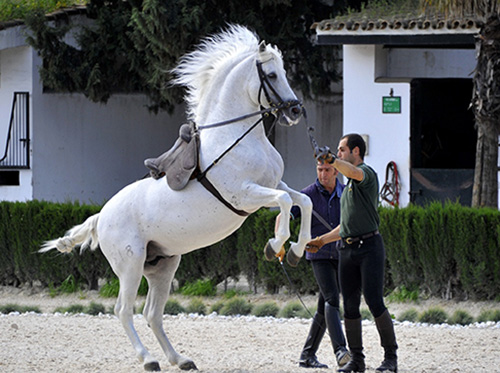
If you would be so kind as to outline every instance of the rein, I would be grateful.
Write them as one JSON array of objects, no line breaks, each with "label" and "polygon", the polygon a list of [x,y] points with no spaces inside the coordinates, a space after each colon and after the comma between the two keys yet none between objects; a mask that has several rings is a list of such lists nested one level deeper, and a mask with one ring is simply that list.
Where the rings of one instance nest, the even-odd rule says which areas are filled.
[{"label": "rein", "polygon": [[222,126],[240,121],[254,116],[261,115],[265,115],[270,113],[273,114],[283,108],[279,107],[276,107],[278,108],[269,108],[247,114],[234,118],[224,121],[206,125],[198,126],[195,128],[198,130],[213,128]]}]

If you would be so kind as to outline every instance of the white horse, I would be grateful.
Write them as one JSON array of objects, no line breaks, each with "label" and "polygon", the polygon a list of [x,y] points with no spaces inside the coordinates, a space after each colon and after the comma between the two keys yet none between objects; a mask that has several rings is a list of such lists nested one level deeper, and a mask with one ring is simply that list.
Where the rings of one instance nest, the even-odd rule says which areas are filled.
[{"label": "white horse", "polygon": [[[296,265],[310,239],[310,222],[312,203],[308,197],[291,189],[281,180],[285,166],[280,155],[267,139],[263,125],[258,120],[261,115],[247,116],[263,107],[271,108],[281,125],[292,126],[299,122],[303,109],[287,82],[281,54],[275,47],[259,42],[255,34],[243,26],[231,25],[224,31],[204,40],[196,50],[184,56],[173,72],[176,77],[174,83],[186,86],[189,119],[196,123],[200,136],[199,163],[201,171],[208,170],[206,176],[223,198],[218,199],[197,180],[192,180],[181,191],[173,191],[163,177],[157,180],[151,178],[143,179],[125,187],[107,202],[99,213],[88,218],[84,223],[69,230],[64,237],[46,242],[40,251],[45,252],[54,249],[68,253],[76,246],[95,248],[99,246],[119,279],[120,288],[115,310],[145,370],[160,370],[159,363],[142,344],[133,325],[133,306],[142,276],[146,277],[149,287],[143,314],[171,364],[185,370],[197,368],[192,360],[177,353],[169,341],[162,326],[163,311],[170,291],[170,287],[182,255],[197,249],[209,246],[225,238],[241,226],[246,217],[236,213],[230,207],[250,214],[264,206],[280,208],[281,218],[274,238],[270,239],[265,249],[267,259],[283,258],[283,246],[289,237],[290,208],[294,204],[300,206],[302,213],[301,227],[297,243],[292,243],[287,258],[290,264]],[[221,124],[216,126],[202,126],[216,123]]]}]

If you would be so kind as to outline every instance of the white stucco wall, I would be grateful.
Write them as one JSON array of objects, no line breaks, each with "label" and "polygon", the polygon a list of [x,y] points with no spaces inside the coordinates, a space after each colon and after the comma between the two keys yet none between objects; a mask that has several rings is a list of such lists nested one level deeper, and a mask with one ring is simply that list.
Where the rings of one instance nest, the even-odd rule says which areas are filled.
[{"label": "white stucco wall", "polygon": [[[343,134],[356,133],[363,135],[368,135],[368,153],[365,157],[365,162],[377,171],[381,189],[385,181],[385,172],[387,164],[391,161],[395,162],[398,168],[401,186],[399,203],[402,207],[409,203],[409,194],[410,114],[410,84],[406,82],[402,83],[378,83],[374,80],[379,74],[379,69],[376,65],[376,47],[372,45],[345,45],[343,49],[344,55],[344,97]],[[382,114],[382,96],[388,96],[392,89],[394,96],[401,96],[401,114]]]},{"label": "white stucco wall", "polygon": [[[100,204],[108,200],[118,191],[130,183],[143,177],[148,171],[143,164],[144,159],[157,156],[168,149],[178,137],[179,126],[186,121],[182,106],[172,115],[163,112],[156,115],[149,112],[146,106],[148,101],[144,95],[113,95],[106,105],[91,102],[81,94],[61,94],[43,93],[40,81],[35,78],[33,92],[33,168],[34,199],[57,201],[76,201]],[[33,55],[38,66],[40,62],[38,56]]]}]

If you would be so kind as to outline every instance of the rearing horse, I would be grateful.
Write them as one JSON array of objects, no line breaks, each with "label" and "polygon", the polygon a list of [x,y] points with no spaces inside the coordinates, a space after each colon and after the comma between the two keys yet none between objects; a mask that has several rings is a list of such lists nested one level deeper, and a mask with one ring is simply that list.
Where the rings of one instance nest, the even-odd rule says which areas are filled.
[{"label": "rearing horse", "polygon": [[[119,279],[120,288],[115,310],[145,370],[160,370],[159,363],[142,344],[133,323],[133,306],[142,276],[146,277],[149,287],[143,314],[171,364],[186,370],[197,368],[192,360],[177,353],[166,336],[162,323],[163,310],[182,254],[211,245],[227,237],[241,226],[247,216],[264,206],[280,208],[281,218],[275,237],[269,240],[264,252],[269,260],[284,253],[283,245],[290,236],[289,223],[290,209],[293,204],[300,205],[302,213],[301,227],[297,243],[292,243],[286,259],[294,266],[302,256],[306,244],[310,239],[310,219],[313,205],[308,197],[291,189],[281,180],[284,170],[284,164],[281,156],[268,140],[258,115],[247,115],[260,112],[263,107],[277,115],[279,124],[289,126],[297,124],[302,114],[302,106],[288,84],[280,52],[275,47],[259,42],[255,34],[243,26],[231,25],[224,31],[206,39],[192,52],[184,56],[173,72],[175,76],[174,83],[187,87],[188,118],[196,123],[200,138],[199,167],[222,198],[218,198],[197,180],[190,181],[184,189],[177,191],[171,189],[163,177],[159,179],[147,178],[126,186],[107,202],[99,213],[88,218],[84,223],[69,230],[64,237],[46,242],[40,252],[55,249],[68,253],[77,245],[94,249],[99,246]],[[237,214],[234,209],[246,214]]]}]

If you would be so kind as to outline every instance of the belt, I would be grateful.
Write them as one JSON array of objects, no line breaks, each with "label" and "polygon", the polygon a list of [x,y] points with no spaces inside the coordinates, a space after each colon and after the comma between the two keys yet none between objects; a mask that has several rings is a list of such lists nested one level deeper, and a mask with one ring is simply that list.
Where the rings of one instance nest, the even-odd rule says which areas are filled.
[{"label": "belt", "polygon": [[376,230],[375,231],[362,235],[354,237],[348,237],[344,239],[345,242],[350,245],[356,242],[370,238],[379,234],[379,232],[380,231]]}]

